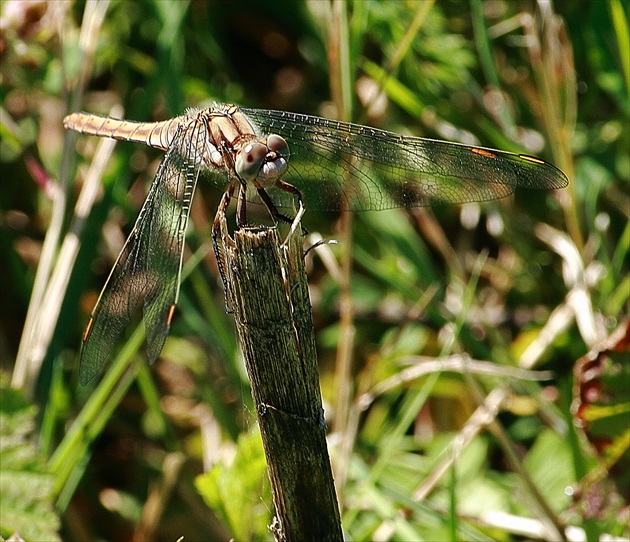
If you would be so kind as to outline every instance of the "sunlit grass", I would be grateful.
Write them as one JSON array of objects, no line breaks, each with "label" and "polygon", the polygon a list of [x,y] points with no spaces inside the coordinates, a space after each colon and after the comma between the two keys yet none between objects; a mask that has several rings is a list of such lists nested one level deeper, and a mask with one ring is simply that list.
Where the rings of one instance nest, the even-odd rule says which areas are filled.
[{"label": "sunlit grass", "polygon": [[[185,273],[177,315],[162,357],[154,367],[145,367],[141,332],[130,329],[107,373],[87,389],[78,385],[78,350],[87,316],[145,195],[160,154],[120,142],[100,173],[103,188],[83,224],[73,210],[99,141],[62,134],[61,118],[72,109],[104,113],[121,103],[126,119],[159,120],[212,100],[342,118],[399,132],[540,155],[566,171],[571,187],[553,194],[520,192],[510,200],[465,206],[363,213],[345,217],[308,210],[304,223],[310,232],[342,241],[308,253],[308,264],[331,453],[345,532],[354,540],[393,540],[558,538],[568,524],[582,529],[587,539],[628,534],[610,478],[574,423],[571,409],[574,362],[617,327],[628,308],[628,198],[630,133],[628,115],[627,5],[613,0],[588,4],[565,2],[545,4],[532,13],[516,2],[362,2],[330,5],[326,2],[99,2],[88,5],[4,3],[3,18],[13,9],[31,12],[3,27],[2,86],[2,215],[1,368],[40,410],[38,419],[30,415],[33,437],[53,477],[44,501],[62,518],[62,539],[143,537],[225,539],[240,532],[269,539],[264,527],[253,533],[237,523],[266,526],[273,508],[260,469],[247,470],[247,461],[262,461],[262,449],[254,444],[255,414],[230,315],[225,315],[222,285],[207,240],[222,187],[202,181],[191,215]],[[580,481],[600,464],[600,492],[609,495],[596,521],[587,517],[578,493],[594,491]],[[229,508],[245,488],[261,488],[249,506]],[[32,157],[51,178],[33,178]],[[0,534],[8,537],[15,526],[2,524]],[[74,250],[60,246],[75,240]]]}]

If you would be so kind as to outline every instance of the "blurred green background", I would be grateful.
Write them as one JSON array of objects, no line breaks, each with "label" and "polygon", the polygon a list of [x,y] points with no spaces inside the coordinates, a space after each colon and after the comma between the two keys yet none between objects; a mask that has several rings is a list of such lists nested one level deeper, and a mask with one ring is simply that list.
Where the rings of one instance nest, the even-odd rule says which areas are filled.
[{"label": "blurred green background", "polygon": [[80,110],[121,116],[134,120],[163,120],[216,101],[344,119],[401,133],[481,145],[541,156],[568,173],[569,188],[553,193],[523,191],[506,200],[465,206],[346,214],[307,212],[303,223],[313,237],[340,240],[307,256],[331,456],[345,532],[352,540],[505,540],[571,537],[570,524],[590,541],[607,534],[628,537],[630,382],[627,342],[630,149],[630,53],[627,3],[623,0],[534,2],[513,0],[457,1],[117,1],[103,2],[3,2],[0,29],[1,125],[0,168],[0,417],[1,536],[18,532],[29,540],[189,540],[268,539],[273,507],[247,379],[210,246],[210,228],[222,189],[201,179],[192,210],[179,305],[167,344],[154,367],[145,364],[141,331],[130,329],[107,373],[84,389],[78,385],[78,352],[86,320],[141,206],[162,153],[133,144],[119,143],[93,172],[101,188],[84,218],[75,210],[101,140],[63,132],[63,115]]}]

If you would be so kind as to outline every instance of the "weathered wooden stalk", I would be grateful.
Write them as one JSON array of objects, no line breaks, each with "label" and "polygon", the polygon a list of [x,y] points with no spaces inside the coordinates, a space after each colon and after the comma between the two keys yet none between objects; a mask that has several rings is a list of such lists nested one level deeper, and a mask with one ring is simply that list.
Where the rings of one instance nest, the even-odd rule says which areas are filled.
[{"label": "weathered wooden stalk", "polygon": [[339,512],[325,436],[325,426],[320,389],[311,308],[303,257],[303,237],[299,228],[283,246],[276,228],[246,228],[236,231],[233,239],[229,236],[224,214],[217,215],[220,224],[219,251],[223,254],[227,284],[227,298],[234,313],[238,334],[250,380],[268,466],[276,514],[272,528],[277,541],[341,541],[342,536]]}]

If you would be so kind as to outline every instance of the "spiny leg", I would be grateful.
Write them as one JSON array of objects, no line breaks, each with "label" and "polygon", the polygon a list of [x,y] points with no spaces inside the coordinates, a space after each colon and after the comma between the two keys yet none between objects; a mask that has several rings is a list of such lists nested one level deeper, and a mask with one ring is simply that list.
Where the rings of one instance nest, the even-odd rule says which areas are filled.
[{"label": "spiny leg", "polygon": [[292,220],[287,216],[280,213],[268,194],[267,193],[264,188],[257,188],[257,191],[261,199],[266,206],[271,216],[275,222],[280,221],[290,224],[292,223]]},{"label": "spiny leg", "polygon": [[[212,231],[212,242],[217,264],[224,288],[224,295],[226,312],[230,313],[232,310],[229,305],[228,295],[227,266],[225,255],[218,242],[218,238],[221,232],[221,217],[224,217],[234,193],[235,184],[231,183],[223,195],[213,222]],[[279,188],[296,196],[299,203],[299,211],[294,221],[285,215],[281,214],[269,196],[263,188],[257,188],[258,193],[274,220],[279,220],[292,225],[288,238],[293,234],[304,212],[301,192],[291,184],[278,180],[275,184]],[[237,199],[236,222],[239,228],[246,225],[246,185],[240,181]],[[303,226],[301,231],[305,236],[307,232]]]},{"label": "spiny leg", "polygon": [[[292,225],[292,230],[296,229],[295,228],[294,222],[301,220],[302,215],[304,214],[305,208],[303,202],[302,194],[299,189],[292,185],[279,179],[275,183],[276,187],[282,190],[290,193],[294,195],[298,201],[298,212],[295,219],[291,221]],[[307,236],[308,232],[304,226],[301,226],[302,234]]]},{"label": "spiny leg", "polygon": [[280,189],[295,195],[300,203],[302,203],[302,195],[299,189],[292,185],[280,179],[275,181],[275,186]]},{"label": "spiny leg", "polygon": [[237,199],[236,222],[238,228],[241,228],[247,225],[246,214],[246,186],[241,180],[241,184],[239,186],[239,191]]}]

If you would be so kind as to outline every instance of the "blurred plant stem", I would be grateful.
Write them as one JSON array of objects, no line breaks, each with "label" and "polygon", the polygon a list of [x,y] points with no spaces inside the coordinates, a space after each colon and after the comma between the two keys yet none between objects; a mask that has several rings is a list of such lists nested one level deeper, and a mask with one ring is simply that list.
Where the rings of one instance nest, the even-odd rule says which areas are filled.
[{"label": "blurred plant stem", "polygon": [[[68,238],[70,244],[66,244],[66,257],[62,259],[58,257],[59,245],[65,218],[69,188],[70,165],[74,151],[71,142],[76,138],[66,135],[59,176],[59,184],[52,183],[52,212],[34,282],[27,314],[12,376],[12,387],[24,390],[29,396],[33,394],[35,385],[50,344],[64,297],[71,270],[74,264],[78,248],[77,240]],[[87,2],[79,40],[80,61],[79,76],[75,78],[64,69],[65,89],[73,89],[70,101],[71,108],[78,108],[92,72],[97,41],[109,4],[109,0]],[[60,30],[62,67],[67,68],[67,59],[63,53],[70,46],[63,41],[66,32]],[[106,145],[103,149],[113,149],[113,145]]]},{"label": "blurred plant stem", "polygon": [[[353,217],[349,211],[343,211],[338,223],[341,251],[341,280],[339,284],[339,339],[336,359],[335,382],[335,408],[334,431],[341,436],[340,452],[334,462],[335,480],[340,503],[343,503],[343,491],[348,473],[348,467],[354,443],[348,430],[349,426],[350,412],[355,391],[352,376],[352,365],[356,331],[354,327],[353,302],[351,292],[352,268],[352,233]],[[355,73],[350,64],[349,35],[347,5],[343,0],[334,0],[330,11],[327,32],[327,45],[331,94],[338,118],[345,121],[352,120],[352,92]]]}]

